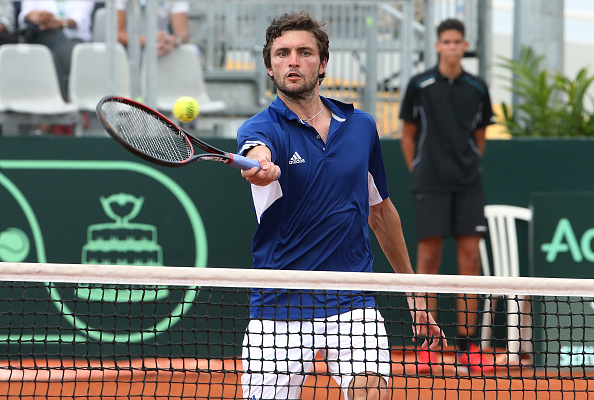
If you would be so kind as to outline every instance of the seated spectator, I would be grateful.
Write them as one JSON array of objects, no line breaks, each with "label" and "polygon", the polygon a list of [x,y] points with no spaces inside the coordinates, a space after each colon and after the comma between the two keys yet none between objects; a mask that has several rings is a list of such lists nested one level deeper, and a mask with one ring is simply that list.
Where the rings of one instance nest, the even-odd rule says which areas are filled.
[{"label": "seated spectator", "polygon": [[0,44],[12,43],[16,43],[15,24],[15,11],[13,3],[11,0],[0,0]]},{"label": "seated spectator", "polygon": [[[157,13],[158,20],[157,23],[157,53],[159,56],[167,54],[173,50],[177,45],[188,42],[189,38],[188,17],[189,5],[189,1],[171,1],[169,2],[159,2]],[[126,11],[129,0],[116,0],[118,15],[118,39],[124,46],[128,46],[128,35],[126,25]],[[146,0],[140,0],[140,3],[143,13],[144,18],[146,4]],[[144,47],[146,38],[143,33],[140,37],[141,46]],[[145,25],[143,20],[140,28],[145,32]]]},{"label": "seated spectator", "polygon": [[59,80],[61,92],[64,98],[68,99],[68,80],[70,69],[72,49],[77,43],[91,41],[91,19],[96,2],[90,1],[31,0],[22,0],[21,5],[21,10],[18,17],[19,26],[23,31],[25,42],[29,43],[46,45],[51,51],[53,55]]}]

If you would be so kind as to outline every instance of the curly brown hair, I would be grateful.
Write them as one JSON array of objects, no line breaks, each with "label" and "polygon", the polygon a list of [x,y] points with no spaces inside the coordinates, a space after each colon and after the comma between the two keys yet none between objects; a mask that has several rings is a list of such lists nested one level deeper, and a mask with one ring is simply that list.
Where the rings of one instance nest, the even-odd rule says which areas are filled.
[{"label": "curly brown hair", "polygon": [[[266,31],[266,43],[262,50],[265,66],[271,69],[271,50],[274,40],[282,35],[286,31],[307,31],[312,33],[316,40],[320,55],[320,62],[329,59],[329,39],[327,34],[323,27],[325,23],[315,20],[306,11],[286,13],[277,18],[272,20]],[[325,73],[319,74],[319,82],[321,83],[325,77]]]}]

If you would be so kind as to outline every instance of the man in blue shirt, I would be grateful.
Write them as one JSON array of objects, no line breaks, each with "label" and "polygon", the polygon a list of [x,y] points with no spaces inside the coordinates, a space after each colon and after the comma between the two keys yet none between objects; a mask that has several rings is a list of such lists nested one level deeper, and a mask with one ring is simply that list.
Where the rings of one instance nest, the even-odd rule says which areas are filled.
[{"label": "man in blue shirt", "polygon": [[[372,228],[386,256],[396,272],[412,273],[398,214],[389,198],[379,139],[373,118],[349,104],[321,97],[319,91],[329,56],[328,37],[321,24],[305,13],[290,13],[272,21],[267,31],[263,54],[268,73],[277,89],[278,97],[268,108],[244,123],[238,131],[239,153],[259,161],[261,166],[241,173],[251,184],[258,226],[253,243],[254,268],[318,271],[372,272],[373,256],[371,252],[368,225]],[[298,291],[253,289],[250,303],[251,319],[244,340],[242,385],[245,399],[299,398],[302,385],[316,353],[320,351],[327,361],[329,370],[342,388],[347,400],[372,397],[388,398],[387,377],[390,372],[390,352],[382,317],[376,309],[373,294],[362,292]],[[423,344],[435,349],[444,335],[427,310],[424,298],[410,294],[408,301],[415,324],[415,333],[432,338]]]}]

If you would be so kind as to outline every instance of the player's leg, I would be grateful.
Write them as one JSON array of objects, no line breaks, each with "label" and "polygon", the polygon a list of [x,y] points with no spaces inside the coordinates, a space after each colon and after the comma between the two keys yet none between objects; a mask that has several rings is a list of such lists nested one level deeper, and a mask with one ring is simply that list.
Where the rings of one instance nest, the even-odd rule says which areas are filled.
[{"label": "player's leg", "polygon": [[[416,272],[420,274],[438,274],[441,262],[443,243],[443,237],[429,237],[431,238],[420,239],[418,243],[417,255]],[[434,310],[437,310],[437,297],[433,294],[428,294],[427,305],[429,310],[431,310],[435,319],[437,317]]]},{"label": "player's leg", "polygon": [[[418,242],[416,268],[417,273],[424,274],[436,274],[439,272],[442,256],[443,242],[443,238],[451,233],[451,213],[452,197],[450,193],[419,192],[415,194],[414,198],[415,202],[416,226]],[[435,295],[429,295],[428,306],[430,310],[436,310],[437,302]]]},{"label": "player's leg", "polygon": [[383,318],[377,309],[358,309],[338,315],[336,320],[328,320],[323,328],[317,327],[316,332],[320,334],[325,331],[326,333],[320,336],[325,342],[325,353],[329,371],[335,378],[343,390],[346,399],[350,400],[361,399],[377,399],[386,400],[390,397],[387,388],[387,378],[391,371],[389,346]]},{"label": "player's leg", "polygon": [[[479,275],[481,266],[480,262],[479,243],[482,236],[476,235],[462,235],[456,237],[457,258],[460,275],[470,275],[475,276]],[[457,333],[459,337],[471,337],[475,336],[478,317],[478,308],[479,304],[478,297],[474,295],[460,295],[457,300]]]},{"label": "player's leg", "polygon": [[272,399],[276,398],[291,399],[299,399],[302,386],[305,380],[305,373],[312,370],[314,357],[312,327],[311,322],[291,321],[251,320],[249,324],[244,338],[243,345],[242,361],[244,373],[241,379],[244,399]]},{"label": "player's leg", "polygon": [[[481,270],[479,243],[487,229],[484,214],[484,197],[482,192],[464,192],[454,194],[454,234],[456,238],[456,244],[459,275],[479,275]],[[479,347],[472,342],[476,339],[478,318],[479,297],[474,295],[459,295],[457,301],[457,323],[455,344],[459,354],[458,361],[470,365],[471,369],[484,368],[479,365],[485,364]]]},{"label": "player's leg", "polygon": [[[415,202],[416,224],[418,243],[416,269],[417,273],[424,274],[438,274],[442,258],[443,238],[452,232],[452,193],[419,192],[414,195]],[[418,373],[431,372],[432,365],[436,365],[439,361],[435,352],[416,348],[416,368]],[[436,321],[440,319],[436,311],[439,307],[436,294],[427,294],[427,306]]]},{"label": "player's leg", "polygon": [[[479,243],[486,230],[486,221],[484,215],[484,197],[482,192],[455,192],[453,205],[454,215],[454,234],[456,238],[458,269],[460,275],[479,275],[481,266],[480,261]],[[458,323],[457,333],[460,338],[472,337],[476,331],[478,300],[477,296],[467,296],[458,297],[457,305],[458,315],[457,319]],[[461,343],[462,350],[467,349],[467,343]]]},{"label": "player's leg", "polygon": [[347,395],[347,399],[352,400],[387,400],[390,398],[390,394],[388,390],[386,378],[370,372],[356,375],[352,380]]}]

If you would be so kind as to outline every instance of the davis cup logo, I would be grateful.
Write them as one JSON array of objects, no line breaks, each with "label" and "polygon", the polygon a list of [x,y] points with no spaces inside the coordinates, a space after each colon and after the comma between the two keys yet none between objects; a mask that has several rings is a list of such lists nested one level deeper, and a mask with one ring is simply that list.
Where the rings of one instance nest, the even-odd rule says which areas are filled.
[{"label": "davis cup logo", "polygon": [[[0,261],[10,262],[107,264],[114,265],[180,266],[207,267],[207,240],[203,222],[193,201],[181,186],[159,170],[136,162],[72,160],[20,160],[0,160],[0,202],[3,206],[0,212]],[[103,344],[166,342],[170,335],[181,336],[174,328],[193,321],[182,318],[195,310],[199,288],[187,287],[75,284],[71,283],[17,282],[15,286],[33,300],[24,302],[21,313],[44,319],[33,325],[10,326],[7,314],[2,320],[4,328],[0,329],[0,341],[9,347],[21,343],[45,343],[66,352],[65,343],[74,352],[77,345],[101,344],[97,352],[113,351],[112,347],[102,347]],[[9,307],[10,288],[5,288],[3,307]],[[63,196],[74,187],[83,188],[76,196]],[[90,183],[89,175],[102,178]]]},{"label": "davis cup logo", "polygon": [[[86,335],[91,339],[104,342],[117,342],[138,343],[151,339],[174,326],[192,306],[198,291],[196,287],[180,288],[173,290],[163,286],[109,285],[78,284],[72,285],[49,286],[50,297],[61,306],[64,318],[78,330],[77,334]],[[140,213],[145,199],[124,193],[120,193],[100,198],[101,205],[105,214],[111,221],[94,224],[87,228],[87,243],[83,246],[81,263],[86,264],[163,266],[163,251],[158,242],[157,228],[149,224],[132,222]],[[82,312],[76,310],[82,307]]]}]

